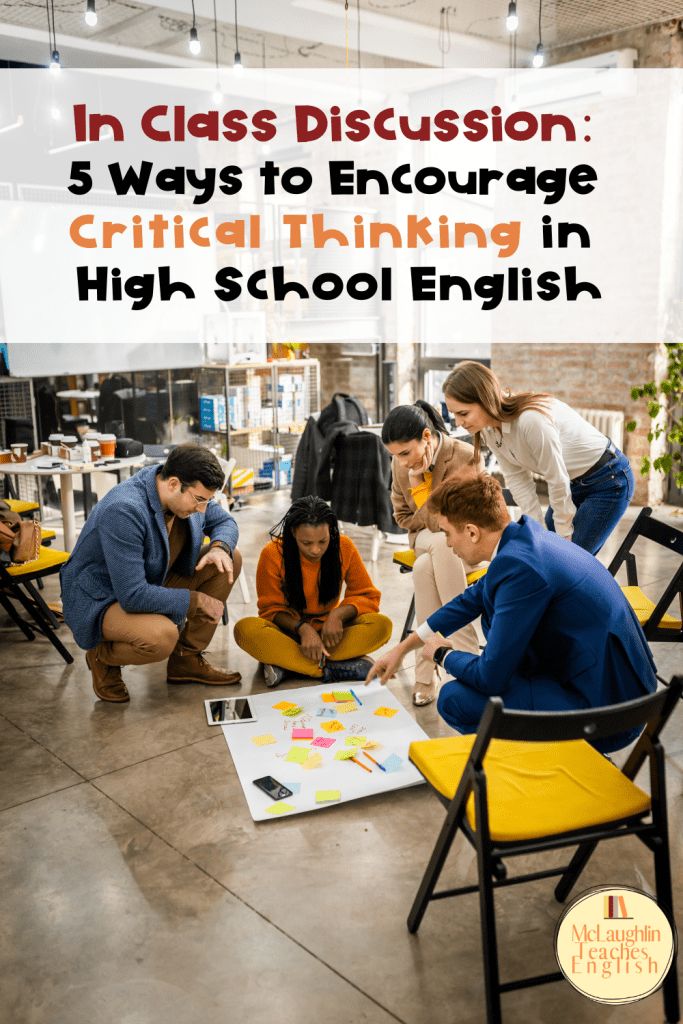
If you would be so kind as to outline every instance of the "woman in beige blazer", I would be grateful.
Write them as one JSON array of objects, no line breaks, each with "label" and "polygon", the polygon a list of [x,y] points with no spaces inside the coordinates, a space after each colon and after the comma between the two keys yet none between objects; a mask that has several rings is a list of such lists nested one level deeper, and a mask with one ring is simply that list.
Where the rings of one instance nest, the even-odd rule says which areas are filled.
[{"label": "woman in beige blazer", "polygon": [[[464,590],[466,586],[466,574],[461,560],[447,548],[444,534],[439,531],[438,517],[427,509],[427,498],[441,483],[473,462],[473,446],[449,436],[444,421],[438,412],[425,401],[419,400],[415,404],[398,406],[390,412],[383,424],[382,441],[392,456],[392,505],[397,523],[409,531],[409,543],[417,555],[413,569],[416,619],[418,626],[437,610]],[[413,702],[417,707],[429,704],[436,698],[440,675],[433,661],[417,655]],[[474,654],[479,652],[477,636],[473,626],[469,625],[452,635],[450,642],[455,649]]]}]

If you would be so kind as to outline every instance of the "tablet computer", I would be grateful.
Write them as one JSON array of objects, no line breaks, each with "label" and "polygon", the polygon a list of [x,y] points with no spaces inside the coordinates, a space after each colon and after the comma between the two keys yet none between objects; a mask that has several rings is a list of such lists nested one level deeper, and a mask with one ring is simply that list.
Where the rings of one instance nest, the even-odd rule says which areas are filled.
[{"label": "tablet computer", "polygon": [[224,699],[204,700],[208,725],[233,724],[241,722],[253,722],[257,720],[252,711],[248,698],[234,698],[230,699]]}]

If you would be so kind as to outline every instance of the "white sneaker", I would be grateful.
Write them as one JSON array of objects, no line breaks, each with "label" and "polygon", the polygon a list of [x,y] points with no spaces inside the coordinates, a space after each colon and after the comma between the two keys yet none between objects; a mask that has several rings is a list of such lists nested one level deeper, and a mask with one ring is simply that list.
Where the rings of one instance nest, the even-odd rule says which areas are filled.
[{"label": "white sneaker", "polygon": [[274,687],[280,684],[286,675],[284,669],[278,666],[266,663],[262,663],[262,668],[266,685],[268,687]]}]

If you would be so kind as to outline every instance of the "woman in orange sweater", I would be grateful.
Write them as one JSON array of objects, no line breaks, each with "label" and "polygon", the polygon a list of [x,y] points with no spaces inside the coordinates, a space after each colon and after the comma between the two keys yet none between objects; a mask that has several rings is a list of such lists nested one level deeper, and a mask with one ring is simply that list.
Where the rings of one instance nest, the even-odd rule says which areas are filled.
[{"label": "woman in orange sweater", "polygon": [[340,535],[337,518],[331,508],[320,498],[308,496],[294,502],[284,517],[270,532],[271,540],[261,552],[257,568],[256,583],[259,616],[246,618],[236,623],[234,633],[237,644],[262,664],[266,685],[275,686],[283,680],[285,673],[313,677],[326,682],[364,680],[373,664],[365,655],[388,643],[392,630],[391,620],[379,613],[380,593],[373,584],[357,549],[348,537]]}]

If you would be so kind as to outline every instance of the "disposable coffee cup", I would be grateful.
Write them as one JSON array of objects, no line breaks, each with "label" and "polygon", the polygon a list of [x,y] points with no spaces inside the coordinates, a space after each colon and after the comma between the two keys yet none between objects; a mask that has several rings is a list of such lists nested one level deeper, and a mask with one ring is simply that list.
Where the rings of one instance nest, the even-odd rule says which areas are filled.
[{"label": "disposable coffee cup", "polygon": [[51,455],[51,445],[49,440],[47,441],[42,441],[40,445],[40,450],[41,454],[46,455]]},{"label": "disposable coffee cup", "polygon": [[70,449],[74,449],[78,443],[78,438],[74,435],[63,435],[62,440],[62,445]]},{"label": "disposable coffee cup", "polygon": [[115,456],[116,442],[116,435],[112,434],[100,434],[99,437],[100,449],[102,457],[109,458]]},{"label": "disposable coffee cup", "polygon": [[85,442],[90,449],[91,459],[93,461],[100,458],[101,454],[101,446],[96,434],[94,437],[87,436]]},{"label": "disposable coffee cup", "polygon": [[24,443],[15,443],[10,446],[13,461],[17,463],[24,463],[27,461],[28,449],[28,445]]},{"label": "disposable coffee cup", "polygon": [[12,452],[8,449],[2,449],[0,452],[0,464],[6,464],[12,462]]}]

